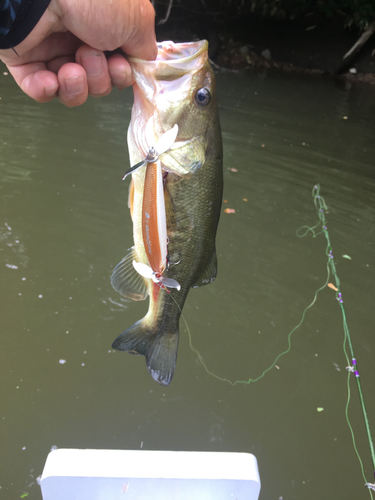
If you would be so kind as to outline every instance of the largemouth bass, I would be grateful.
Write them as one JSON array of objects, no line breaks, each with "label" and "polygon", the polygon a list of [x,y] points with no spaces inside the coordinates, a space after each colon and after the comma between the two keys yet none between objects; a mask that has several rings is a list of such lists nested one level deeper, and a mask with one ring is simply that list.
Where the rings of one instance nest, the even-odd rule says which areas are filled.
[{"label": "largemouth bass", "polygon": [[135,80],[134,89],[134,101],[128,133],[128,143],[131,168],[125,175],[132,173],[132,180],[129,191],[129,206],[133,222],[134,246],[113,271],[111,281],[114,289],[127,298],[142,300],[150,296],[149,309],[145,317],[137,322],[116,338],[111,347],[115,349],[145,356],[148,370],[156,382],[166,386],[171,382],[176,365],[179,333],[179,318],[189,290],[212,282],[217,275],[217,263],[215,240],[221,205],[223,184],[222,145],[214,75],[208,59],[208,42],[204,41],[176,44],[169,42],[158,43],[158,56],[154,62],[129,57]]}]

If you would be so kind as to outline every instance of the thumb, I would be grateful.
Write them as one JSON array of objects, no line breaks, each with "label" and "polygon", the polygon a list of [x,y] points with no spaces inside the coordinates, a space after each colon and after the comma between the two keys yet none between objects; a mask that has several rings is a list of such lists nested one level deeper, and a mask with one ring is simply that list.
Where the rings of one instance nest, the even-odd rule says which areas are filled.
[{"label": "thumb", "polygon": [[147,60],[154,60],[157,55],[157,48],[155,30],[154,26],[155,22],[155,11],[150,1],[145,2],[139,2],[134,12],[135,26],[134,28],[121,46],[121,48],[127,55]]}]

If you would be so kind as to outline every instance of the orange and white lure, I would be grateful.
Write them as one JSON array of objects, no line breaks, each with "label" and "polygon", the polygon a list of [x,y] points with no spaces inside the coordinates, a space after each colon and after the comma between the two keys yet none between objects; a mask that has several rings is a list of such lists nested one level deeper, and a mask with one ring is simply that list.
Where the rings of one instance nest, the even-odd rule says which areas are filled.
[{"label": "orange and white lure", "polygon": [[146,170],[144,186],[142,209],[142,233],[144,246],[149,265],[135,261],[132,262],[135,269],[141,276],[151,279],[163,289],[172,288],[181,289],[180,285],[176,280],[164,277],[163,274],[167,265],[167,248],[168,244],[166,214],[164,196],[163,175],[161,163],[159,156],[169,150],[175,141],[178,133],[177,123],[173,128],[163,134],[157,142],[155,147],[151,146],[145,159],[134,166],[124,174],[123,180],[129,174],[146,164]]}]

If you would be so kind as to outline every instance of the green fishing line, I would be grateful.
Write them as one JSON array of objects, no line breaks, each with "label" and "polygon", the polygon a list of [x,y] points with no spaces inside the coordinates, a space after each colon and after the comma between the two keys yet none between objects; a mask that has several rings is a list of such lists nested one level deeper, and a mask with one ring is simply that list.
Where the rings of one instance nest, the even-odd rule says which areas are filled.
[{"label": "green fishing line", "polygon": [[291,348],[291,337],[294,332],[301,326],[305,318],[307,312],[315,303],[317,299],[318,293],[326,287],[328,283],[329,275],[328,273],[327,279],[324,285],[317,289],[312,300],[304,310],[302,314],[301,318],[299,322],[289,333],[287,338],[288,346],[284,351],[277,355],[277,356],[271,365],[262,372],[258,377],[254,378],[250,378],[247,380],[240,380],[232,381],[225,378],[219,376],[209,370],[202,357],[199,351],[193,346],[191,334],[186,321],[185,317],[182,315],[183,320],[188,334],[189,341],[189,345],[191,349],[197,356],[202,366],[208,374],[221,381],[227,382],[233,386],[240,384],[248,384],[256,382],[263,378],[266,373],[273,369],[278,360],[289,352]]},{"label": "green fishing line", "polygon": [[[329,281],[330,273],[330,268],[328,260],[327,262],[327,276],[324,284],[315,291],[313,298],[303,311],[299,322],[289,333],[287,337],[287,348],[276,356],[276,357],[270,366],[263,371],[260,375],[255,378],[250,378],[247,380],[241,380],[231,381],[214,373],[209,370],[200,352],[193,346],[191,334],[185,318],[182,313],[181,313],[188,335],[190,349],[196,354],[202,366],[207,373],[208,374],[221,381],[226,382],[234,386],[238,384],[250,384],[258,381],[264,377],[266,373],[267,373],[273,369],[280,358],[290,352],[291,346],[291,338],[293,334],[303,323],[307,312],[316,302],[319,292],[326,288]],[[311,231],[315,237],[322,233],[322,230],[316,233],[316,229],[322,225],[319,223],[313,227],[304,226],[297,231],[297,237],[303,237]]]},{"label": "green fishing line", "polygon": [[[301,238],[311,233],[314,238],[322,234],[325,236],[327,244],[326,249],[327,262],[326,266],[327,274],[326,280],[324,284],[316,290],[312,300],[303,311],[300,321],[289,333],[287,337],[288,347],[275,358],[274,362],[257,377],[253,379],[232,381],[217,375],[209,370],[200,353],[193,345],[190,331],[185,318],[181,311],[181,315],[188,333],[189,345],[191,349],[197,356],[203,368],[208,374],[221,381],[229,383],[233,386],[239,384],[248,384],[259,381],[268,372],[273,368],[278,360],[289,352],[291,348],[291,339],[292,335],[302,324],[305,318],[307,311],[315,304],[318,294],[328,285],[331,274],[334,277],[336,285],[336,297],[341,309],[343,320],[344,339],[343,348],[347,363],[348,376],[347,379],[347,400],[345,410],[346,419],[351,435],[354,449],[360,465],[362,475],[372,500],[372,490],[375,490],[375,484],[366,482],[363,464],[356,445],[354,433],[350,422],[348,413],[350,400],[350,383],[351,373],[354,373],[359,394],[361,407],[365,423],[366,431],[369,444],[372,462],[374,471],[375,471],[375,455],[373,443],[358,371],[358,365],[354,353],[345,313],[339,279],[334,262],[333,253],[325,217],[325,211],[327,211],[327,206],[323,198],[320,194],[320,185],[315,185],[312,192],[315,207],[320,221],[314,227],[304,226],[297,230],[296,235]],[[348,345],[352,363],[351,365],[347,349]]]},{"label": "green fishing line", "polygon": [[[353,430],[350,423],[348,411],[350,400],[350,374],[354,373],[358,390],[362,412],[364,420],[370,451],[371,458],[375,477],[375,455],[373,442],[362,390],[358,368],[358,364],[355,356],[346,317],[340,285],[340,281],[337,273],[333,255],[333,251],[329,236],[328,230],[325,217],[325,211],[327,207],[324,200],[320,195],[320,185],[315,185],[312,192],[315,205],[321,225],[323,233],[327,241],[326,252],[328,259],[328,263],[329,269],[334,277],[337,289],[336,294],[336,298],[340,306],[342,314],[344,335],[343,350],[348,364],[347,368],[348,372],[347,385],[348,396],[345,410],[346,420],[351,433],[354,449],[360,464],[362,475],[366,482],[363,464],[357,449]],[[370,483],[366,483],[369,489],[370,496],[372,499],[372,490],[375,490],[375,485]],[[352,364],[350,364],[349,356],[347,350],[347,344],[349,348]]]}]

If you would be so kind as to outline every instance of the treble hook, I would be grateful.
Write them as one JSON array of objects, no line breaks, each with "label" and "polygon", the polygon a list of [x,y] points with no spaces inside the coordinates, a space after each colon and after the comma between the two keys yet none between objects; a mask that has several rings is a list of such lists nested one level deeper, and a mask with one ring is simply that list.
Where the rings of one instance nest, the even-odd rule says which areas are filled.
[{"label": "treble hook", "polygon": [[162,135],[157,142],[155,147],[150,145],[146,158],[130,168],[124,175],[122,178],[123,181],[130,174],[142,167],[148,163],[156,162],[160,156],[170,149],[177,137],[178,131],[178,126],[176,123],[173,128],[169,130]]},{"label": "treble hook", "polygon": [[169,266],[172,265],[177,265],[181,262],[182,258],[182,254],[180,250],[179,253],[179,260],[176,262],[172,261],[172,259],[170,257],[169,251],[167,254],[167,269],[169,269]]}]

